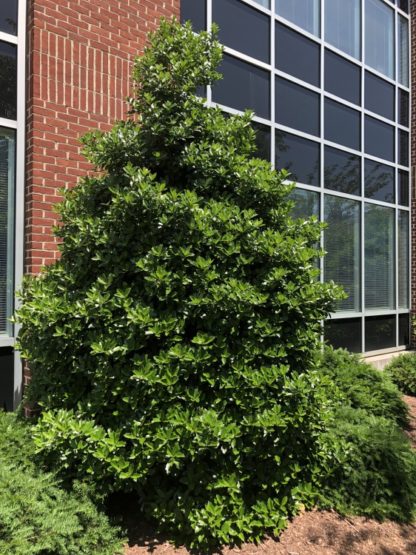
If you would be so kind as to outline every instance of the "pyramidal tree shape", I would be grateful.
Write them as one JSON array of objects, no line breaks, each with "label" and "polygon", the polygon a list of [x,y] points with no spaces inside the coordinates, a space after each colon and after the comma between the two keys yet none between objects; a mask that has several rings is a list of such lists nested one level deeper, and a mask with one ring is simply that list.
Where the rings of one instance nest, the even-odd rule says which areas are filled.
[{"label": "pyramidal tree shape", "polygon": [[25,283],[17,319],[21,323],[20,348],[33,373],[25,401],[42,409],[34,430],[39,451],[71,477],[93,479],[103,491],[123,490],[136,492],[144,512],[197,547],[257,539],[267,532],[281,530],[289,516],[311,501],[318,457],[322,457],[319,435],[325,427],[325,399],[313,366],[314,351],[319,344],[322,324],[340,293],[336,285],[319,283],[315,250],[322,229],[316,220],[292,220],[287,171],[274,171],[268,162],[255,158],[255,138],[249,114],[227,117],[217,108],[210,107],[194,93],[198,87],[210,85],[221,77],[216,70],[223,52],[213,33],[194,34],[191,26],[163,20],[142,57],[135,62],[133,75],[135,86],[128,120],[117,123],[109,133],[92,132],[84,140],[86,156],[98,169],[65,194],[60,210],[62,224],[55,232],[61,240],[61,259]]}]

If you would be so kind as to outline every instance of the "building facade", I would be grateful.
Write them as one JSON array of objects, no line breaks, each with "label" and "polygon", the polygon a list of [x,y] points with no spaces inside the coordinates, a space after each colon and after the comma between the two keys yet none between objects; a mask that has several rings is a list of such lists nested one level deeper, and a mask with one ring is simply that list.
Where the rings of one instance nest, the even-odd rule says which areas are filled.
[{"label": "building facade", "polygon": [[10,409],[20,401],[24,372],[14,345],[18,330],[9,320],[17,303],[15,295],[24,274],[33,274],[57,258],[57,245],[50,229],[58,220],[53,206],[60,200],[59,189],[73,186],[91,168],[80,154],[79,137],[92,128],[108,129],[115,120],[126,117],[132,59],[143,50],[148,32],[157,26],[161,16],[191,20],[195,30],[210,29],[215,22],[219,27],[219,38],[225,46],[221,81],[205,91],[208,104],[220,106],[227,113],[237,113],[252,108],[259,153],[277,167],[289,168],[296,183],[294,215],[314,215],[328,224],[321,243],[328,254],[321,262],[321,279],[338,281],[349,294],[325,325],[325,338],[333,344],[358,352],[380,353],[408,347],[412,291],[410,250],[416,248],[416,239],[412,243],[410,229],[416,229],[416,219],[411,225],[411,165],[416,163],[416,147],[411,149],[410,128],[416,118],[410,84],[410,22],[415,3],[407,0],[116,0],[9,0],[0,6],[0,405]]}]

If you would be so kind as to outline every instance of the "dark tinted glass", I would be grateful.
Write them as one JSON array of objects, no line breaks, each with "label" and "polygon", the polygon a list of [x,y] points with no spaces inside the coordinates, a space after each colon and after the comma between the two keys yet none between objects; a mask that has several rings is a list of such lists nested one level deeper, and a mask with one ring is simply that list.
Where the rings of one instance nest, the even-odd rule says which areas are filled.
[{"label": "dark tinted glass", "polygon": [[14,391],[14,379],[13,362],[14,356],[11,348],[2,348],[0,351],[0,370],[1,368],[0,377],[0,410],[13,411]]},{"label": "dark tinted glass", "polygon": [[409,164],[409,134],[405,131],[399,130],[399,164],[403,165],[404,166],[408,166]]},{"label": "dark tinted glass", "polygon": [[276,78],[276,121],[281,124],[296,129],[315,135],[320,135],[320,95],[296,84],[281,78]]},{"label": "dark tinted glass", "polygon": [[271,141],[271,132],[269,127],[258,123],[253,121],[252,126],[256,134],[256,143],[257,149],[254,156],[260,158],[270,161]]},{"label": "dark tinted glass", "polygon": [[251,7],[246,5],[239,0],[213,0],[213,20],[219,27],[219,38],[220,42],[238,51],[268,63],[270,59],[270,18],[266,15]]},{"label": "dark tinted glass", "polygon": [[392,120],[395,118],[395,91],[394,86],[382,79],[366,71],[365,82],[365,108],[373,112]]},{"label": "dark tinted glass", "polygon": [[399,88],[399,123],[404,126],[409,127],[409,94],[405,91]]},{"label": "dark tinted glass", "polygon": [[290,193],[290,197],[295,203],[290,215],[294,218],[308,219],[312,216],[319,217],[319,193],[302,189],[297,187]]},{"label": "dark tinted glass", "polygon": [[361,71],[358,66],[327,50],[325,52],[325,90],[331,93],[354,103],[360,104],[361,94]]},{"label": "dark tinted glass", "polygon": [[398,0],[398,2],[397,3],[400,8],[401,9],[407,13],[409,13],[409,0]]},{"label": "dark tinted glass", "polygon": [[287,27],[276,22],[276,35],[275,39],[276,45],[276,68],[314,85],[319,86],[320,82],[320,46],[313,41],[304,37],[298,33],[287,28]]},{"label": "dark tinted glass", "polygon": [[280,169],[284,168],[291,172],[290,179],[299,183],[319,186],[320,174],[320,144],[291,134],[276,130],[275,140],[276,144],[276,167]]},{"label": "dark tinted glass", "polygon": [[13,45],[0,41],[0,117],[11,119],[16,119],[17,97],[17,47]]},{"label": "dark tinted glass", "polygon": [[361,143],[361,120],[360,113],[348,107],[328,99],[325,99],[325,139],[359,150]]},{"label": "dark tinted glass", "polygon": [[410,342],[410,328],[409,315],[407,314],[400,314],[399,317],[399,346],[408,346]]},{"label": "dark tinted glass", "polygon": [[18,0],[2,0],[0,3],[0,31],[10,34],[17,35],[18,7]]},{"label": "dark tinted glass", "polygon": [[192,26],[195,31],[200,31],[206,29],[206,0],[181,0],[181,21],[182,23],[188,20],[192,21]]},{"label": "dark tinted glass", "polygon": [[395,199],[395,172],[394,168],[371,160],[365,160],[365,197],[387,202],[394,203]]},{"label": "dark tinted glass", "polygon": [[398,181],[399,179],[398,188],[398,193],[399,197],[398,201],[400,205],[405,206],[409,206],[409,173],[403,170],[398,170]]},{"label": "dark tinted glass", "polygon": [[266,119],[270,119],[270,76],[268,72],[252,65],[225,54],[218,70],[223,74],[223,78],[213,86],[213,100],[221,104],[241,110],[252,109],[257,115]]},{"label": "dark tinted glass", "polygon": [[352,352],[361,352],[362,350],[361,341],[362,329],[361,319],[342,319],[338,320],[330,320],[325,323],[324,332],[324,336],[326,341],[335,348],[344,348]]},{"label": "dark tinted glass", "polygon": [[365,153],[393,162],[395,157],[394,153],[395,147],[394,128],[387,124],[366,115],[365,120]]},{"label": "dark tinted glass", "polygon": [[395,316],[379,316],[375,317],[370,317],[365,319],[365,351],[373,351],[392,347],[396,346],[396,325]]},{"label": "dark tinted glass", "polygon": [[325,147],[325,155],[324,178],[325,187],[329,189],[355,195],[361,195],[361,157],[330,147]]}]

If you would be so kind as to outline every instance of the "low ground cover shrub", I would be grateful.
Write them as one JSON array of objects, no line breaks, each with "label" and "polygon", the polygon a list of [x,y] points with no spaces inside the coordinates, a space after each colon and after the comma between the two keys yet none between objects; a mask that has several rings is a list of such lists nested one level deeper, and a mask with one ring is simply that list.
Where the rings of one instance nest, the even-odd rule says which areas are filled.
[{"label": "low ground cover shrub", "polygon": [[35,448],[31,436],[28,425],[21,422],[13,415],[0,412],[0,554],[17,555],[114,555],[122,552],[122,543],[118,529],[110,525],[106,516],[96,508],[90,498],[89,491],[85,485],[75,484],[71,491],[66,491],[54,474],[40,471],[34,459]]},{"label": "low ground cover shrub", "polygon": [[330,347],[325,347],[319,358],[319,370],[321,374],[329,379],[338,389],[343,398],[343,405],[356,409],[362,409],[371,415],[384,417],[392,420],[402,427],[406,426],[408,422],[408,408],[401,395],[400,391],[387,374],[376,369],[361,359],[359,355],[340,349],[336,350]]},{"label": "low ground cover shrub", "polygon": [[396,357],[386,366],[385,371],[386,373],[402,392],[408,395],[416,395],[416,353],[405,353]]},{"label": "low ground cover shrub", "polygon": [[319,283],[316,259],[321,227],[316,218],[305,221],[292,219],[288,173],[272,171],[269,163],[254,157],[255,143],[250,114],[227,117],[195,95],[196,88],[215,82],[222,51],[214,36],[165,22],[151,39],[151,44],[134,68],[136,91],[129,105],[135,116],[105,134],[93,133],[86,140],[86,153],[100,170],[66,194],[61,208],[62,224],[57,234],[62,240],[60,260],[26,284],[18,317],[21,323],[20,346],[34,374],[28,392],[28,401],[41,404],[43,411],[36,432],[37,448],[64,471],[80,477],[92,476],[103,487],[137,492],[144,511],[197,547],[258,539],[266,532],[279,531],[300,506],[311,502],[315,470],[323,455],[319,439],[326,426],[329,401],[313,369],[314,352],[320,342],[321,322],[328,315],[341,291],[332,283]]}]

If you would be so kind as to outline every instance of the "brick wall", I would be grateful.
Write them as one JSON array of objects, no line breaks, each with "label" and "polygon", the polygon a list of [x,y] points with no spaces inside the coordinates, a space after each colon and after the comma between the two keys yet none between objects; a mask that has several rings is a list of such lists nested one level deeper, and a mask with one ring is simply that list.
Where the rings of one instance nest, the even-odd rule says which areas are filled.
[{"label": "brick wall", "polygon": [[[411,207],[412,211],[411,218],[411,232],[412,240],[411,281],[412,285],[411,306],[412,315],[416,317],[416,186],[415,188],[416,180],[416,0],[411,0],[410,4],[411,24],[411,60],[412,92],[411,115],[411,166],[412,170],[411,175]],[[412,333],[412,347],[416,349],[416,330],[413,326]]]},{"label": "brick wall", "polygon": [[27,168],[25,252],[25,273],[37,273],[42,266],[55,260],[57,253],[56,242],[51,233],[51,227],[58,221],[52,206],[59,200],[58,188],[73,186],[79,177],[91,169],[80,153],[79,138],[91,128],[108,129],[114,121],[126,115],[126,98],[130,89],[129,79],[132,61],[145,45],[147,33],[156,27],[160,17],[179,16],[179,0],[28,0],[28,29],[29,43],[27,69],[28,80],[27,133]]}]

